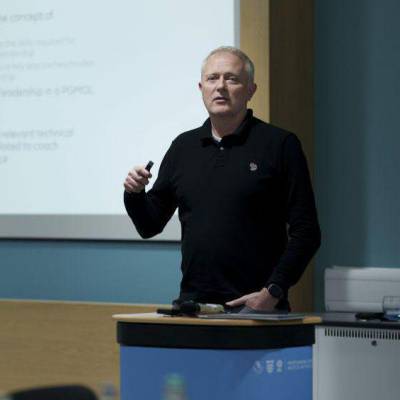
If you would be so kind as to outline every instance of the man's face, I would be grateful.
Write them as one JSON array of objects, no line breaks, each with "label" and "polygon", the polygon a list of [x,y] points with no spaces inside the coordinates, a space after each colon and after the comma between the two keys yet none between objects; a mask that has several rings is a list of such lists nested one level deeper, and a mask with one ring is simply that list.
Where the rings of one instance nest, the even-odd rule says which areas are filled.
[{"label": "man's face", "polygon": [[242,60],[235,55],[228,52],[221,52],[211,56],[204,67],[199,87],[202,93],[203,100],[206,108],[209,114],[215,116],[229,116],[234,117],[247,109],[247,102],[250,100],[256,89],[256,85],[249,81],[248,75],[244,68],[244,64]]}]

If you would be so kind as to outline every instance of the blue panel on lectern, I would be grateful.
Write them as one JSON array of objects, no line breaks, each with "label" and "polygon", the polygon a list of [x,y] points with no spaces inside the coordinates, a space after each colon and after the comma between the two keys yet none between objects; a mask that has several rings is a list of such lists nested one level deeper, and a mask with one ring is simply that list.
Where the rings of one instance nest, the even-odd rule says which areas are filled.
[{"label": "blue panel on lectern", "polygon": [[121,346],[121,400],[259,400],[263,399],[286,400],[312,400],[312,346],[296,347],[273,350],[211,350],[129,347]]}]

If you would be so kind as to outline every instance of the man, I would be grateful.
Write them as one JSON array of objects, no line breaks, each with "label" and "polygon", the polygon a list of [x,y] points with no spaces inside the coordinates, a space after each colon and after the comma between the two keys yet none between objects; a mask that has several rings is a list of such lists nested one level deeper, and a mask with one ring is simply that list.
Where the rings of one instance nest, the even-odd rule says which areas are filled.
[{"label": "man", "polygon": [[182,228],[182,276],[180,299],[226,304],[233,307],[244,305],[259,310],[290,309],[287,300],[288,289],[298,281],[311,258],[320,245],[320,233],[307,164],[298,139],[292,134],[255,118],[246,105],[256,91],[253,62],[242,52],[234,47],[221,47],[211,52],[203,64],[199,86],[209,117],[202,127],[180,134],[172,143],[161,164],[158,177],[152,189],[146,194],[144,189],[152,175],[143,166],[139,166],[130,171],[124,183],[126,209],[141,236],[145,238],[151,237],[161,232],[177,207]]}]

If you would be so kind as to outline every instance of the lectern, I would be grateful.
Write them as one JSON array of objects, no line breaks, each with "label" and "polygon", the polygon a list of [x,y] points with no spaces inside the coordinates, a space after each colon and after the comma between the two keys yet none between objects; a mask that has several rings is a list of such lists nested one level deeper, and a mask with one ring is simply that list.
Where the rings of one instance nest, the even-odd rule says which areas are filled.
[{"label": "lectern", "polygon": [[320,318],[311,316],[297,321],[282,321],[228,320],[219,319],[205,320],[198,318],[174,317],[162,316],[155,313],[114,315],[117,322],[117,336],[120,347],[121,400],[259,400],[263,399],[286,400],[310,400],[312,396],[312,345],[314,341],[314,324],[320,322]]}]

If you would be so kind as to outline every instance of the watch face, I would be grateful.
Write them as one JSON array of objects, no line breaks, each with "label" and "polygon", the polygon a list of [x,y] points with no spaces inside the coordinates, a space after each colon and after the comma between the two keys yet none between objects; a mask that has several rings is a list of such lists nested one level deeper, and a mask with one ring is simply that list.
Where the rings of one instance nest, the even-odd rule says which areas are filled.
[{"label": "watch face", "polygon": [[279,286],[275,284],[271,284],[267,289],[271,296],[278,299],[281,299],[283,295],[283,291],[282,290]]}]

